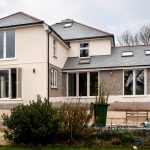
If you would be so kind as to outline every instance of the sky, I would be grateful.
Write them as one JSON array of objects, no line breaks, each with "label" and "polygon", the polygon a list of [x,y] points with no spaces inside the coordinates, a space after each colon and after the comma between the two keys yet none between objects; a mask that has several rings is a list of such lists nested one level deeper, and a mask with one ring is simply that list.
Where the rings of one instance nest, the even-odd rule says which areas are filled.
[{"label": "sky", "polygon": [[116,36],[117,36],[121,33],[126,30],[129,30],[134,33],[135,32],[143,25],[148,24],[150,23],[150,0],[0,0],[0,18],[15,13],[19,11],[22,11],[43,20],[50,25],[51,25],[62,20],[67,19],[69,18],[77,21],[97,28],[114,34]]}]

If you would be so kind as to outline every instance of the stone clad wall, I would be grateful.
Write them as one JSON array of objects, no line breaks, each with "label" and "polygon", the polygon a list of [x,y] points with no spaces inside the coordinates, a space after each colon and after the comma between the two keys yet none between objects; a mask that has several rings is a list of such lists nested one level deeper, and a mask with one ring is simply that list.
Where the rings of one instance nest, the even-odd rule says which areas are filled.
[{"label": "stone clad wall", "polygon": [[100,81],[104,82],[105,86],[110,90],[110,95],[123,95],[123,71],[121,70],[111,70],[107,71],[108,70],[104,71],[100,71]]}]

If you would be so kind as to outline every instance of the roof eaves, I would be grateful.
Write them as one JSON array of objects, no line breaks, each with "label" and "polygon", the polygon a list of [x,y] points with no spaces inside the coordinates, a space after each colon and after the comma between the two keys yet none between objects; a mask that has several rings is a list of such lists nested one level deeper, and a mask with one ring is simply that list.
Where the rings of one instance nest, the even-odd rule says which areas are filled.
[{"label": "roof eaves", "polygon": [[44,21],[39,22],[31,23],[24,24],[12,25],[8,26],[4,26],[0,27],[0,29],[7,28],[18,27],[22,26],[35,25],[44,23]]},{"label": "roof eaves", "polygon": [[114,41],[114,35],[108,35],[106,36],[96,36],[90,37],[76,38],[68,39],[64,39],[64,41],[69,42],[69,41],[80,40],[92,39],[105,38],[112,37]]},{"label": "roof eaves", "polygon": [[149,66],[150,68],[150,65],[135,65],[131,66],[118,66],[104,67],[96,67],[82,68],[75,68],[67,69],[63,68],[64,71],[79,70],[86,70],[89,69],[87,70],[92,69],[106,69],[111,70],[109,69],[113,69],[117,68],[115,69],[121,68],[134,67],[148,67]]},{"label": "roof eaves", "polygon": [[53,30],[53,33],[59,37],[68,48],[70,48],[70,45],[57,33],[50,25],[49,28],[52,32]]}]

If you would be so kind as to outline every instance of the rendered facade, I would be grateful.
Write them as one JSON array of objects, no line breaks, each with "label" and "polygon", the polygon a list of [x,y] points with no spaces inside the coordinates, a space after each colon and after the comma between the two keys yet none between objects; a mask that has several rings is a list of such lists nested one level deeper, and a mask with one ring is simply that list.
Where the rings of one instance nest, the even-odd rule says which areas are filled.
[{"label": "rendered facade", "polygon": [[48,25],[43,21],[32,16],[26,14],[22,12],[19,12],[0,19],[0,109],[9,109],[19,104],[28,104],[30,100],[35,100],[38,94],[39,96],[48,98],[52,103],[61,103],[65,101],[70,102],[75,102],[80,98],[81,103],[95,101],[96,90],[100,82],[104,81],[106,86],[110,88],[110,94],[109,103],[111,103],[110,109],[117,110],[131,110],[134,102],[135,109],[145,111],[149,111],[150,93],[150,46],[146,45],[119,47],[115,47],[114,35],[79,23],[70,19],[64,20],[51,26]]}]

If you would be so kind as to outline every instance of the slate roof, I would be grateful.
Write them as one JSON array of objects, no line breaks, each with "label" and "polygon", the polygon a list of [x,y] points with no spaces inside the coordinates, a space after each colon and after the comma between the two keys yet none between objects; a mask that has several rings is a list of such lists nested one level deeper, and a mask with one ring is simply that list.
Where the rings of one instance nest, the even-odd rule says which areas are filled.
[{"label": "slate roof", "polygon": [[[51,26],[63,39],[67,41],[76,40],[85,39],[96,38],[109,37],[113,37],[113,34],[105,32],[104,31],[93,28],[75,21],[71,20],[68,19],[68,20],[60,22],[61,23],[57,23]],[[69,27],[66,27],[65,29],[64,25],[67,23],[71,23],[73,24]]]},{"label": "slate roof", "polygon": [[44,21],[41,20],[29,15],[22,12],[17,12],[17,13],[10,15],[6,17],[0,19],[0,28],[2,28],[16,26],[31,24],[43,23]]},{"label": "slate roof", "polygon": [[[150,66],[150,55],[145,55],[145,50],[150,50],[150,45],[143,45],[139,46],[135,46],[117,47],[112,48],[112,53],[111,55],[107,55],[91,56],[91,60],[89,64],[79,64],[79,58],[77,57],[69,57],[66,62],[63,69],[66,70],[83,69],[103,68],[111,68],[126,67],[143,66]],[[129,52],[127,51],[132,51],[134,56],[122,57],[122,52]]]}]

